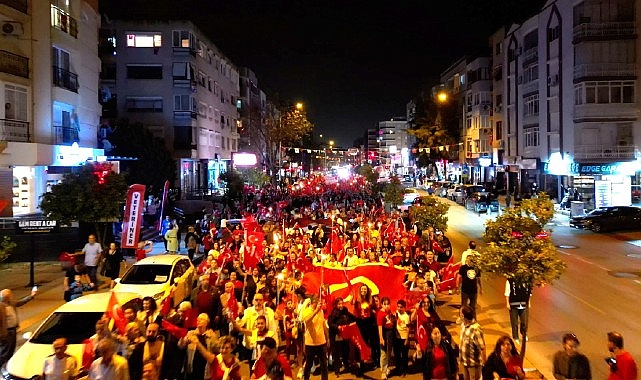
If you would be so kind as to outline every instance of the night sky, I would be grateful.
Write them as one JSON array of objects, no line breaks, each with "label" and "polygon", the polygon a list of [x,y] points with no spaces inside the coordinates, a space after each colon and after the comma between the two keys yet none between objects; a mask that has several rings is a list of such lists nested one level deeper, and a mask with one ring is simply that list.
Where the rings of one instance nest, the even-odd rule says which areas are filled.
[{"label": "night sky", "polygon": [[101,9],[111,18],[185,18],[196,22],[217,46],[238,66],[249,66],[257,75],[260,87],[269,95],[278,94],[279,99],[293,103],[303,101],[309,117],[315,125],[315,135],[323,134],[325,141],[334,140],[337,146],[348,147],[368,129],[376,126],[378,121],[405,115],[405,104],[423,89],[438,83],[439,73],[465,54],[475,54],[487,46],[487,37],[503,25],[522,20],[543,6],[544,0],[403,0],[389,1],[235,0],[101,0]]}]

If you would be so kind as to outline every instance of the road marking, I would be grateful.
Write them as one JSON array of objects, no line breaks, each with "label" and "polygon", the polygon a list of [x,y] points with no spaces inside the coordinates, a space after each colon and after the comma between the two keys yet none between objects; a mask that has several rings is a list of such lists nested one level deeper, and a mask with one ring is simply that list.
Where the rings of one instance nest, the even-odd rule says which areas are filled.
[{"label": "road marking", "polygon": [[557,249],[557,251],[568,256],[571,256],[576,259],[583,262],[601,269],[605,271],[610,272],[611,270],[601,265],[597,264],[582,257],[565,251],[563,250]]},{"label": "road marking", "polygon": [[558,290],[566,294],[587,306],[600,313],[606,316],[606,312],[594,306],[580,297],[575,295],[567,290],[560,289]]}]

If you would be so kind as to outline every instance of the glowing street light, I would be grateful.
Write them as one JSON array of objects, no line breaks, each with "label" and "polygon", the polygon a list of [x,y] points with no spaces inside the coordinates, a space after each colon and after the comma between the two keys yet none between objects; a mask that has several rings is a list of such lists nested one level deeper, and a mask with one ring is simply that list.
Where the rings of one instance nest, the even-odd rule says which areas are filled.
[{"label": "glowing street light", "polygon": [[439,103],[444,103],[446,102],[448,97],[446,92],[442,91],[437,94],[437,99]]}]

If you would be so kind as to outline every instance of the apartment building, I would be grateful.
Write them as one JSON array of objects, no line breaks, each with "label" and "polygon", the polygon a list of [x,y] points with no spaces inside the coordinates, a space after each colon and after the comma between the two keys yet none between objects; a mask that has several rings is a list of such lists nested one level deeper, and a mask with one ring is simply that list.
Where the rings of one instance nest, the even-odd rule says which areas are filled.
[{"label": "apartment building", "polygon": [[96,43],[100,26],[97,0],[53,0],[49,1],[5,0],[0,2],[0,100],[4,105],[0,111],[0,216],[22,215],[37,212],[39,199],[49,185],[54,184],[62,178],[62,174],[88,161],[95,160],[104,154],[97,146],[97,132],[101,111],[98,96],[100,64]]},{"label": "apartment building", "polygon": [[386,121],[380,121],[378,124],[378,151],[381,163],[388,167],[393,168],[414,166],[410,162],[410,150],[416,141],[415,137],[407,133],[408,125],[407,120],[403,117],[394,117]]},{"label": "apartment building", "polygon": [[267,100],[266,95],[260,88],[258,84],[258,79],[253,71],[246,67],[242,67],[239,72],[240,78],[240,94],[239,103],[240,122],[238,130],[239,136],[239,150],[245,152],[252,153],[256,155],[259,166],[265,168],[268,161],[266,139],[264,125],[266,113],[266,106]]},{"label": "apartment building", "polygon": [[640,2],[632,0],[614,0],[606,3],[595,0],[572,2],[568,0],[549,0],[538,14],[519,25],[514,25],[507,31],[504,42],[505,52],[503,56],[503,110],[505,145],[505,165],[518,168],[517,192],[527,193],[535,186],[561,199],[567,188],[576,189],[587,208],[611,204],[630,204],[630,186],[639,184],[639,155],[638,146],[641,133],[639,88],[640,44],[638,39]]},{"label": "apartment building", "polygon": [[124,117],[133,122],[140,122],[157,136],[162,138],[177,162],[179,177],[175,186],[180,187],[182,197],[218,189],[218,177],[227,170],[234,152],[238,151],[239,137],[237,129],[240,123],[238,108],[242,106],[240,91],[239,70],[192,22],[181,20],[157,20],[139,21],[111,20],[104,24],[101,33],[102,42],[108,40],[113,48],[101,50],[102,67],[101,98],[107,109],[106,117],[113,116]]}]

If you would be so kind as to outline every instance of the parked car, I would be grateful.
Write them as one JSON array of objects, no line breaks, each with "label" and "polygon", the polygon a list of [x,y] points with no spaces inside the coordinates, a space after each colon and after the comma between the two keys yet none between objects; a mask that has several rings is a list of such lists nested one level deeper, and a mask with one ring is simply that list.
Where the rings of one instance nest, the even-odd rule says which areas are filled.
[{"label": "parked car", "polygon": [[464,204],[467,210],[473,210],[478,213],[485,212],[498,212],[499,208],[499,204],[498,200],[492,198],[492,194],[487,192],[477,192],[466,198],[465,197]]},{"label": "parked car", "polygon": [[[107,310],[112,296],[112,292],[105,292],[101,293],[91,293],[63,304],[47,317],[33,333],[26,332],[28,340],[16,351],[2,371],[2,379],[9,380],[36,379],[41,375],[45,358],[52,354],[52,345],[54,340],[61,337],[66,337],[68,346],[66,353],[75,358],[80,366],[83,362],[83,354],[85,350],[84,342],[95,333],[95,324]],[[116,293],[116,298],[122,310],[131,306],[137,311],[141,309],[142,301],[139,295],[130,293]],[[81,373],[79,378],[87,373]]]},{"label": "parked car", "polygon": [[449,189],[454,185],[452,182],[446,181],[441,181],[434,184],[434,195],[441,197],[446,197],[448,189]]},{"label": "parked car", "polygon": [[426,193],[427,192],[423,191],[422,192],[417,189],[413,188],[407,188],[403,190],[403,203],[406,204],[410,204],[418,197],[422,195],[422,193]]},{"label": "parked car", "polygon": [[446,193],[447,198],[454,201],[458,198],[462,196],[462,185],[454,185],[447,190]]},{"label": "parked car", "polygon": [[595,209],[585,215],[572,217],[570,221],[570,226],[575,228],[584,229],[589,229],[595,232],[600,232],[608,230],[641,229],[641,208],[630,206],[609,206]]},{"label": "parked car", "polygon": [[191,295],[196,273],[195,269],[191,261],[186,256],[178,255],[158,255],[149,257],[139,261],[130,267],[121,278],[116,280],[116,284],[113,290],[117,292],[123,292],[136,293],[142,296],[151,296],[159,303],[171,294],[173,288],[173,304],[177,305]]}]

